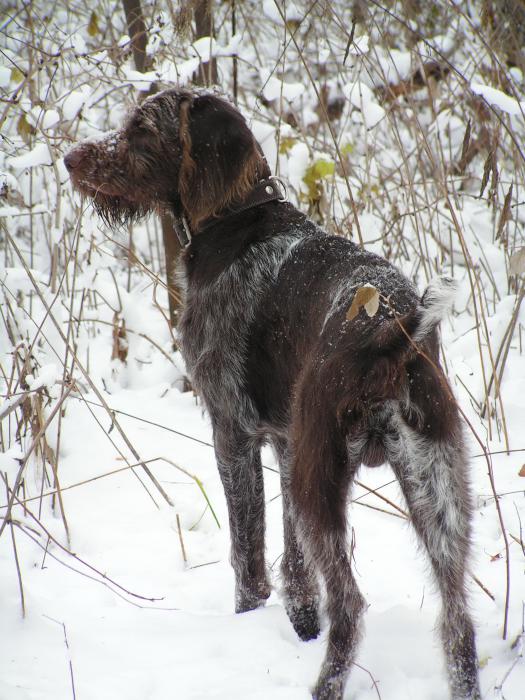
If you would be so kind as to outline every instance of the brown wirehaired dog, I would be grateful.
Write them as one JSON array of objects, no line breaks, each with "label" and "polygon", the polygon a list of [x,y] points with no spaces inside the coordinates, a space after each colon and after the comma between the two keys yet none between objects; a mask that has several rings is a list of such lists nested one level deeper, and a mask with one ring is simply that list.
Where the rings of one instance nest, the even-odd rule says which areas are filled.
[{"label": "brown wirehaired dog", "polygon": [[[182,351],[193,382],[203,399],[212,420],[216,456],[229,510],[231,558],[236,580],[235,611],[242,612],[263,604],[270,592],[264,553],[264,494],[260,447],[267,440],[275,447],[281,470],[284,529],[283,583],[286,610],[298,635],[306,641],[319,633],[319,573],[325,583],[330,630],[327,651],[313,695],[317,700],[339,700],[357,647],[364,602],[353,577],[347,543],[347,497],[359,465],[373,467],[388,460],[403,490],[415,529],[427,551],[442,599],[441,631],[452,699],[480,699],[474,632],[466,602],[465,565],[469,550],[471,507],[462,423],[452,393],[439,365],[437,326],[450,301],[450,283],[444,280],[431,283],[422,297],[394,266],[343,238],[328,235],[286,201],[243,117],[230,103],[211,93],[169,89],[145,101],[132,112],[121,130],[100,140],[80,143],[64,159],[76,189],[93,198],[95,208],[111,224],[121,224],[154,210],[171,211],[182,237],[189,235],[181,266],[186,288],[180,330]],[[347,314],[358,289],[371,284],[380,292],[379,308],[370,318],[363,308],[354,316]]]}]

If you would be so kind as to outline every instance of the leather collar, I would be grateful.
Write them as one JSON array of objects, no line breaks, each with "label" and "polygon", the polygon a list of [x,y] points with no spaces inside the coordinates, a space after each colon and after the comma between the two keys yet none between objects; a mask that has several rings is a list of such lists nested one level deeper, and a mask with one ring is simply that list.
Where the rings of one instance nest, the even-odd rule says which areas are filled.
[{"label": "leather collar", "polygon": [[[247,210],[272,201],[278,201],[283,202],[287,200],[287,192],[286,187],[282,180],[273,175],[256,184],[248,196],[236,205],[228,207],[219,214],[204,221],[198,228],[197,235],[230,217]],[[175,224],[174,228],[182,248],[185,249],[190,245],[193,235],[185,216],[175,218]]]}]

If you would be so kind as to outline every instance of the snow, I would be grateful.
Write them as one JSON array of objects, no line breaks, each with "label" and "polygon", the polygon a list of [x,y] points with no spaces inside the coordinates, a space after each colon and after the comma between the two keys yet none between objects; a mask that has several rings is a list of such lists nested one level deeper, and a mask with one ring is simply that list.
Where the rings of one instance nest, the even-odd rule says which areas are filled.
[{"label": "snow", "polygon": [[[432,38],[432,47],[437,51],[447,56],[453,50],[455,41],[453,34],[444,34],[442,35],[437,35]],[[422,47],[424,51],[428,46],[427,44],[423,44]]]},{"label": "snow", "polygon": [[208,62],[211,57],[228,56],[237,54],[242,38],[240,34],[238,34],[233,36],[228,44],[224,46],[218,43],[214,38],[206,37],[202,37],[193,43],[191,48],[195,55],[203,62]]},{"label": "snow", "polygon": [[[20,466],[20,462],[25,456],[21,450],[17,448],[11,448],[0,454],[0,472],[6,474],[8,479],[13,482],[19,472]],[[4,402],[0,405],[0,413],[3,414],[7,411],[14,402],[9,400]]]},{"label": "snow", "polygon": [[22,268],[8,268],[4,267],[0,272],[0,282],[7,289],[14,293],[17,291],[22,291],[29,294],[33,289],[32,282],[29,275],[37,282],[44,284],[46,284],[48,280],[44,274],[38,270],[32,269],[29,270],[29,274]]},{"label": "snow", "polygon": [[218,47],[218,42],[213,38],[208,36],[201,38],[192,44],[192,48],[196,56],[203,62],[208,62],[212,56],[217,55]]},{"label": "snow", "polygon": [[[152,81],[160,77],[166,82],[172,82],[183,86],[192,76],[198,68],[201,62],[208,62],[210,58],[229,57],[239,54],[242,50],[242,38],[241,34],[235,34],[224,46],[211,37],[202,37],[193,43],[188,49],[192,57],[177,64],[172,61],[165,61],[160,63],[155,73],[151,72],[147,75]],[[125,72],[128,77],[133,76],[134,85],[140,84],[140,80],[144,75],[125,67]]]},{"label": "snow", "polygon": [[368,35],[362,35],[355,38],[353,42],[349,48],[349,54],[358,56],[359,55],[368,53],[369,49],[369,39]]},{"label": "snow", "polygon": [[75,54],[82,55],[87,54],[87,45],[84,37],[80,31],[70,34],[65,43],[65,45],[73,50]]},{"label": "snow", "polygon": [[39,166],[40,165],[50,165],[52,162],[52,158],[48,147],[46,143],[38,143],[33,149],[19,156],[11,157],[8,161],[12,168],[22,169]]},{"label": "snow", "polygon": [[298,191],[306,188],[303,178],[310,161],[308,149],[305,143],[297,143],[292,146],[289,153],[287,177],[291,185]]},{"label": "snow", "polygon": [[57,380],[60,374],[59,367],[55,364],[47,364],[39,369],[37,376],[29,375],[26,376],[26,381],[30,389],[34,391],[44,386],[49,387],[53,386]]},{"label": "snow", "polygon": [[157,71],[141,72],[133,69],[128,66],[123,66],[123,72],[126,80],[138,90],[143,91],[148,91],[152,83],[159,79]]},{"label": "snow", "polygon": [[58,111],[53,109],[45,110],[42,120],[42,129],[48,129],[54,126],[59,122],[60,118]]},{"label": "snow", "polygon": [[480,95],[491,105],[498,108],[507,113],[513,115],[523,115],[525,107],[525,101],[519,101],[499,90],[490,86],[477,83],[472,83],[470,87],[474,93]]},{"label": "snow", "polygon": [[278,79],[274,76],[270,76],[265,80],[263,79],[264,86],[262,91],[265,98],[270,101],[279,99],[283,97],[291,103],[292,103],[304,93],[304,86],[299,83],[287,83]]},{"label": "snow", "polygon": [[[263,0],[262,7],[264,15],[274,23],[282,26],[284,23],[281,13],[282,12],[287,22],[294,21],[298,22],[302,20],[305,13],[301,11],[293,1],[289,0],[282,6],[281,5],[277,6],[275,0]],[[281,12],[279,11],[278,6],[281,10]]]},{"label": "snow", "polygon": [[[275,592],[265,608],[239,616],[232,614],[233,578],[228,561],[228,539],[225,506],[211,448],[121,416],[125,429],[132,432],[144,458],[167,456],[191,467],[201,477],[223,527],[219,530],[208,511],[196,488],[189,480],[166,465],[155,465],[155,472],[175,502],[174,509],[161,504],[159,511],[130,472],[120,473],[63,493],[77,552],[92,565],[132,592],[158,599],[152,602],[135,599],[66,569],[48,556],[45,562],[28,540],[16,534],[21,556],[31,558],[35,566],[23,573],[28,619],[20,620],[14,571],[3,579],[4,629],[9,629],[9,645],[0,660],[6,700],[19,696],[69,698],[71,691],[68,662],[71,658],[77,697],[93,700],[126,697],[160,699],[174,693],[183,699],[226,698],[260,699],[266,697],[305,700],[325,650],[326,629],[320,639],[305,644],[298,640]],[[354,506],[350,518],[356,534],[355,571],[370,607],[366,615],[366,632],[357,662],[379,680],[382,698],[445,700],[447,693],[440,652],[432,630],[438,608],[410,531],[401,519]],[[171,390],[161,399],[154,389],[118,390],[111,395],[111,406],[159,423],[166,422],[189,435],[210,440],[210,430],[192,396]],[[125,465],[112,459],[110,446],[99,431],[93,434],[90,414],[80,401],[69,408],[63,429],[70,436],[64,446],[68,465],[61,487]],[[487,692],[496,668],[505,669],[513,662],[510,649],[498,641],[495,605],[473,584],[473,604],[480,629],[480,658],[491,657],[484,688]],[[276,562],[281,552],[279,488],[275,474],[265,473],[268,510],[268,562]],[[367,673],[356,667],[348,684],[347,696],[370,700],[376,696]],[[391,473],[384,467],[358,475],[373,489],[391,480]],[[183,563],[176,527],[176,513],[180,513],[188,565]],[[506,684],[507,698],[519,698],[520,672]],[[498,574],[479,569],[474,568],[490,588]],[[54,548],[53,554],[85,573],[89,571]],[[520,609],[512,609],[513,633],[519,629]],[[50,515],[43,520],[49,529],[58,530],[57,519]],[[497,531],[490,536],[494,550],[499,548]],[[90,442],[71,438],[90,434]],[[382,492],[396,499],[394,488]],[[505,468],[505,459],[498,461],[498,471]],[[503,561],[489,565],[501,571]],[[272,576],[278,584],[277,562]],[[70,649],[65,646],[63,624]],[[96,414],[107,424],[103,411]],[[275,467],[266,454],[265,464]]]},{"label": "snow", "polygon": [[54,109],[43,110],[42,105],[37,105],[26,113],[26,120],[33,126],[38,126],[45,130],[49,129],[58,124],[60,120],[60,116],[58,111]]},{"label": "snow", "polygon": [[17,183],[18,185],[16,178],[12,174],[4,172],[0,172],[0,192],[11,190],[17,190]]},{"label": "snow", "polygon": [[76,117],[84,105],[88,97],[89,91],[89,87],[81,90],[73,90],[66,96],[62,103],[62,112],[64,119],[71,120]]},{"label": "snow", "polygon": [[401,80],[408,78],[412,69],[412,60],[409,52],[393,49],[388,52],[381,48],[376,48],[375,53],[375,59],[378,65],[378,73],[381,77],[381,81],[385,83],[396,83]]},{"label": "snow", "polygon": [[372,90],[364,82],[358,81],[342,88],[346,98],[350,101],[352,105],[360,111],[363,122],[367,129],[373,128],[385,115],[385,111],[375,100]]},{"label": "snow", "polygon": [[10,82],[11,78],[11,71],[9,68],[4,66],[0,66],[0,87],[3,88],[7,88]]},{"label": "snow", "polygon": [[[278,572],[283,549],[279,476],[271,450],[263,449],[267,511],[267,560],[274,588],[266,607],[239,616],[233,613],[234,580],[230,564],[227,510],[213,452],[211,425],[200,400],[184,388],[184,364],[166,320],[162,239],[155,217],[133,228],[133,256],[127,256],[129,230],[109,231],[85,200],[73,195],[62,157],[72,143],[104,136],[123,121],[138,92],[156,81],[186,85],[203,60],[216,56],[221,90],[233,95],[231,56],[238,56],[238,101],[273,170],[289,184],[290,199],[333,230],[354,221],[348,191],[352,192],[366,248],[392,258],[423,290],[436,274],[451,274],[460,283],[454,310],[442,324],[442,343],[448,376],[476,436],[469,433],[471,477],[475,497],[474,544],[469,576],[470,606],[475,620],[484,700],[521,700],[525,686],[523,541],[525,448],[523,443],[525,302],[518,308],[524,261],[523,164],[500,117],[518,146],[525,141],[523,73],[494,60],[457,5],[448,27],[436,19],[436,4],[430,25],[421,14],[411,25],[422,33],[408,40],[397,24],[360,22],[346,64],[342,63],[352,23],[350,3],[334,3],[330,13],[314,3],[285,2],[286,28],[273,0],[250,4],[250,13],[237,13],[237,33],[232,37],[230,6],[218,4],[217,39],[204,37],[192,44],[172,26],[173,8],[162,2],[147,18],[155,70],[143,75],[133,70],[124,14],[111,2],[95,37],[86,32],[91,8],[42,0],[47,31],[31,33],[23,22],[5,24],[0,86],[8,89],[16,64],[18,101],[5,103],[0,167],[1,224],[9,235],[0,255],[0,528],[7,501],[4,479],[12,486],[41,426],[54,414],[45,437],[29,458],[16,505],[0,540],[0,700],[205,700],[308,700],[328,642],[326,616],[319,640],[300,642],[284,611]],[[436,626],[440,603],[410,526],[383,501],[357,485],[347,514],[355,539],[354,574],[368,603],[363,640],[344,697],[366,700],[378,699],[373,678],[383,700],[449,700]],[[496,109],[482,124],[465,95],[465,83],[452,70],[431,94],[427,88],[386,100],[382,89],[410,77],[428,56],[438,61],[443,51],[473,90]],[[342,113],[330,124],[345,159],[346,182],[302,58],[330,99],[344,97]],[[501,638],[506,589],[505,545],[479,440],[488,451],[509,545],[511,587],[507,640]],[[359,480],[405,509],[389,466],[360,470]],[[308,202],[304,173],[320,158],[336,164],[333,176],[320,179],[321,201]],[[487,154],[481,129],[498,138],[497,161],[499,181],[478,196]],[[456,172],[468,121],[472,127],[471,141],[482,149],[462,174]],[[114,325],[126,326],[127,363],[112,358]],[[511,216],[500,237],[495,236],[505,196],[512,182]],[[499,387],[492,388],[488,412],[480,416],[494,361],[498,364]],[[173,505],[168,504],[140,465],[144,460]],[[59,479],[69,539],[54,490]],[[468,271],[461,247],[466,246],[472,263]],[[514,315],[517,321],[507,348],[508,330]],[[23,618],[18,575],[23,585],[25,614]],[[200,481],[219,523],[214,517],[196,480]],[[505,454],[504,426],[512,452]],[[475,306],[468,272],[474,274]]]}]

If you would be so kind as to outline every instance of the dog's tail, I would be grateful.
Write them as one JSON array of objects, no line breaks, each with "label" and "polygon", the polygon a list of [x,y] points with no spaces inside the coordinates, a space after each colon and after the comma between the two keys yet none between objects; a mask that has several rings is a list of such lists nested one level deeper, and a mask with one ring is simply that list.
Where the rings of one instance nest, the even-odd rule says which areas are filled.
[{"label": "dog's tail", "polygon": [[359,353],[366,363],[371,357],[389,356],[394,360],[411,348],[416,349],[416,345],[424,341],[432,334],[452,305],[456,289],[456,284],[454,280],[444,277],[432,279],[423,295],[419,304],[412,310],[404,315],[398,315],[389,321],[383,321],[375,332],[363,334],[362,340],[359,346]]},{"label": "dog's tail", "polygon": [[404,389],[405,365],[416,357],[420,349],[431,355],[434,362],[438,362],[438,348],[435,330],[451,306],[455,295],[456,283],[449,278],[433,278],[422,296],[419,304],[406,314],[382,322],[374,333],[363,334],[362,342],[358,342],[353,363],[348,353],[347,358],[352,369],[352,380],[360,392],[357,396],[368,406],[390,399],[399,399]]},{"label": "dog's tail", "polygon": [[419,315],[419,323],[412,337],[413,341],[417,343],[425,339],[437,326],[451,308],[457,289],[457,283],[453,279],[446,277],[441,277],[431,280],[421,299],[421,305],[418,309]]}]

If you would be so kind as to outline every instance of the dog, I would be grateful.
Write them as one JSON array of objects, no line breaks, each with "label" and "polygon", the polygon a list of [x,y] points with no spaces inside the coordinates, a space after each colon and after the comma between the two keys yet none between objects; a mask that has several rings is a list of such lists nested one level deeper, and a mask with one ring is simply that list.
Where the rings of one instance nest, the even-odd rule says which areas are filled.
[{"label": "dog", "polygon": [[[324,583],[330,629],[325,657],[312,695],[317,700],[340,700],[357,648],[365,603],[353,576],[347,538],[347,498],[359,465],[373,467],[389,461],[404,494],[414,528],[428,555],[442,601],[440,628],[452,700],[480,699],[474,629],[468,610],[465,573],[471,535],[472,503],[468,480],[468,459],[460,413],[438,360],[438,323],[450,305],[451,281],[434,279],[422,296],[397,268],[347,239],[329,235],[284,199],[281,184],[272,176],[261,149],[238,109],[214,92],[167,89],[144,101],[131,112],[120,131],[77,145],[63,158],[75,188],[92,199],[95,209],[112,226],[135,220],[152,211],[170,212],[184,247],[181,262],[185,301],[179,327],[181,349],[192,381],[211,417],[216,458],[228,506],[232,564],[235,574],[235,610],[240,613],[263,605],[271,590],[265,562],[264,486],[260,452],[263,442],[272,443],[280,465],[284,528],[284,552],[281,569],[285,607],[292,624],[301,640],[315,639],[319,632],[320,581]],[[372,307],[355,303],[363,287],[374,300]]]}]

